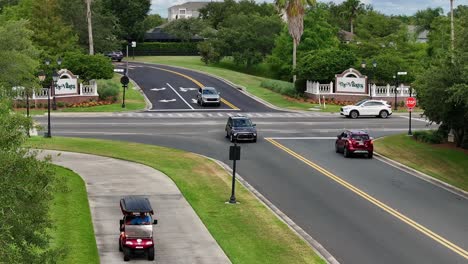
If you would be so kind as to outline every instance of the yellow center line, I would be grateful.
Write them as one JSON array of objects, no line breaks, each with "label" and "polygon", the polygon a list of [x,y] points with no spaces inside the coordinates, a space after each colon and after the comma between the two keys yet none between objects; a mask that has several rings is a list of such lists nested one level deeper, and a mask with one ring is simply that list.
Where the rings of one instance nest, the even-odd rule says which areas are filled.
[{"label": "yellow center line", "polygon": [[307,159],[276,141],[270,138],[265,139],[275,146],[283,150],[292,156],[302,161],[311,167],[348,189],[397,218],[402,221],[444,246],[448,248],[468,260],[468,252],[462,248],[454,244],[441,236],[437,234],[394,209],[382,202],[361,190],[344,180],[321,167]]},{"label": "yellow center line", "polygon": [[[168,72],[178,75],[190,80],[191,81],[201,88],[205,87],[204,85],[195,79],[191,77],[181,73],[174,71],[162,68],[156,67],[152,67],[152,68]],[[240,110],[240,109],[228,101],[223,98],[221,98],[221,101],[228,106],[234,110]]]}]

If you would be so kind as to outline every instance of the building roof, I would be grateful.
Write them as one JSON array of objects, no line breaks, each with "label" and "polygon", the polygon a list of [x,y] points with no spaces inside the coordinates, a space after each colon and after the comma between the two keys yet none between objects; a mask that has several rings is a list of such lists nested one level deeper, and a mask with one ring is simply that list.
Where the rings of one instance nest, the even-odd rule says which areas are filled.
[{"label": "building roof", "polygon": [[176,8],[185,8],[191,10],[198,10],[206,6],[209,2],[186,2],[186,3],[178,5],[176,5],[169,7],[169,9]]},{"label": "building roof", "polygon": [[354,36],[354,34],[348,31],[342,30],[343,29],[339,30],[338,34],[341,40],[347,42],[349,42],[353,40]]}]

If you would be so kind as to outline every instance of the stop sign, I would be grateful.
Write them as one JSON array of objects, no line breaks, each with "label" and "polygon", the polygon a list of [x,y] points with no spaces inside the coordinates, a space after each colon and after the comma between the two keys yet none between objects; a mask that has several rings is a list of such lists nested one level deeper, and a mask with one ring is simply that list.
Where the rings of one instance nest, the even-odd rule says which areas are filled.
[{"label": "stop sign", "polygon": [[416,99],[413,97],[408,97],[406,100],[406,105],[408,109],[413,109],[416,105]]}]

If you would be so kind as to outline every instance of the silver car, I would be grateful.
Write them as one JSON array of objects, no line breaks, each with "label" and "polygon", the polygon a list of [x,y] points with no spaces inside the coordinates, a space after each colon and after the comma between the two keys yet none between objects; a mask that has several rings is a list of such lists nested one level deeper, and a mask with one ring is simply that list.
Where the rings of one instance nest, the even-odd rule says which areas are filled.
[{"label": "silver car", "polygon": [[218,106],[222,105],[221,104],[221,99],[220,94],[215,88],[211,87],[202,87],[204,88],[199,88],[197,96],[197,103],[201,106],[212,104]]}]

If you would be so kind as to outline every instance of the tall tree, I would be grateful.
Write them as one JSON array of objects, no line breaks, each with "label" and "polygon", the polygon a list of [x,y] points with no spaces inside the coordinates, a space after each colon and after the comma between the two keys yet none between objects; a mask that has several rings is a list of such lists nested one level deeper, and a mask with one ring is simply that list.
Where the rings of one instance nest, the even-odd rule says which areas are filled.
[{"label": "tall tree", "polygon": [[421,10],[417,11],[414,17],[415,19],[415,24],[418,28],[418,32],[422,32],[424,30],[431,30],[431,25],[434,20],[435,19],[443,14],[443,9],[439,7],[440,8],[428,8],[424,10]]},{"label": "tall tree", "polygon": [[[290,35],[293,39],[293,70],[295,70],[297,62],[296,58],[297,48],[300,42],[304,29],[303,22],[305,11],[306,6],[315,4],[315,0],[275,0],[275,3],[279,10],[285,13],[287,17],[288,26]],[[293,82],[297,81],[296,80],[296,75],[293,75]]]},{"label": "tall tree", "polygon": [[359,13],[365,9],[365,5],[358,0],[346,0],[343,4],[344,8],[343,15],[348,18],[350,26],[350,32],[354,34],[354,22]]},{"label": "tall tree", "polygon": [[86,14],[88,27],[89,45],[89,53],[90,55],[94,55],[94,43],[93,36],[92,23],[92,19],[91,4],[92,0],[85,0],[86,2],[87,9]]},{"label": "tall tree", "polygon": [[48,57],[60,55],[66,52],[76,50],[78,47],[78,37],[71,27],[64,23],[59,12],[59,6],[57,0],[36,0],[32,2],[32,10],[31,15],[29,18],[30,23],[29,26],[34,31],[33,38],[34,43],[43,51],[43,56]]},{"label": "tall tree", "polygon": [[164,28],[164,32],[165,32],[178,38],[185,42],[189,41],[195,36],[200,33],[204,30],[206,26],[202,19],[195,18],[190,18],[186,19],[182,19],[174,20],[167,24]]},{"label": "tall tree", "polygon": [[22,86],[28,88],[34,87],[36,83],[36,79],[35,75],[37,71],[38,64],[37,60],[39,52],[34,46],[31,39],[33,32],[27,29],[27,21],[23,20],[19,21],[9,21],[0,26],[0,90],[3,90],[7,95],[13,86]]},{"label": "tall tree", "polygon": [[145,30],[144,25],[144,21],[147,16],[151,6],[151,0],[102,0],[104,8],[109,12],[118,18],[120,29],[118,33],[119,37],[128,41],[135,40],[142,40],[144,36]]}]

